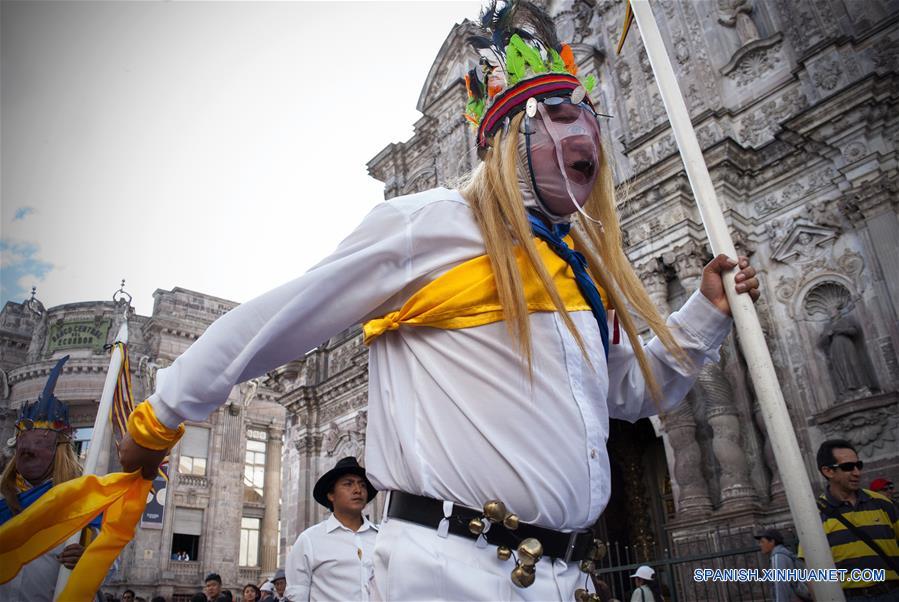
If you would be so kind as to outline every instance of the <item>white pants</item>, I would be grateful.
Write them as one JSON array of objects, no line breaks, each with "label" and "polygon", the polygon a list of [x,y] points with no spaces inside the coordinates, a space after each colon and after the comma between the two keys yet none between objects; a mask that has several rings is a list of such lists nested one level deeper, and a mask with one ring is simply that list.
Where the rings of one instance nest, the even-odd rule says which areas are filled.
[{"label": "white pants", "polygon": [[381,525],[374,551],[375,589],[377,599],[388,601],[417,601],[431,600],[458,601],[573,601],[576,588],[584,586],[586,574],[579,572],[578,563],[542,558],[537,565],[535,582],[528,588],[519,588],[512,583],[510,576],[515,566],[514,558],[504,562],[497,558],[495,545],[478,548],[474,540],[450,534],[445,538],[439,537],[435,528],[429,528],[395,518],[387,518]]}]

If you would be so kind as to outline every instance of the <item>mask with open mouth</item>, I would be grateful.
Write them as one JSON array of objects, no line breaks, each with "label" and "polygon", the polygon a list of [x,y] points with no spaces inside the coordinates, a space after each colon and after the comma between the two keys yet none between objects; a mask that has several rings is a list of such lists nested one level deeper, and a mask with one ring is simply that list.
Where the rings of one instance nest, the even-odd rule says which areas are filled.
[{"label": "mask with open mouth", "polygon": [[524,120],[520,147],[524,165],[530,176],[530,186],[540,208],[552,218],[566,217],[582,208],[588,199],[597,179],[600,148],[599,128],[594,115],[588,108],[566,102],[538,102],[536,116]]}]

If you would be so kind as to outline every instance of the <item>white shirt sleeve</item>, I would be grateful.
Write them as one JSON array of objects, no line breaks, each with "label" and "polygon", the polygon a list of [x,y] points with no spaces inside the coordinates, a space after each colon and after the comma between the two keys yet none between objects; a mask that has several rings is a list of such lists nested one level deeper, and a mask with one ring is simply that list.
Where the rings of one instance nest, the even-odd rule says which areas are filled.
[{"label": "white shirt sleeve", "polygon": [[675,339],[682,347],[693,364],[691,369],[683,368],[656,337],[643,347],[663,396],[658,406],[650,395],[629,339],[622,328],[620,344],[610,344],[608,363],[609,373],[609,391],[608,404],[610,417],[634,422],[638,419],[671,410],[682,401],[693,384],[700,368],[708,362],[718,360],[718,351],[731,326],[732,319],[720,311],[697,290],[680,309],[669,316],[667,323]]},{"label": "white shirt sleeve", "polygon": [[285,572],[287,583],[285,590],[285,598],[291,602],[306,602],[310,601],[313,560],[312,542],[305,532],[300,534],[287,556]]},{"label": "white shirt sleeve", "polygon": [[364,220],[361,225],[342,242],[334,253],[300,277],[233,309],[219,319],[170,366],[158,372],[156,392],[149,399],[158,418],[171,429],[184,420],[204,420],[225,401],[234,385],[262,374],[299,357],[336,334],[371,314],[394,295],[414,277],[411,266],[410,216],[387,203],[380,203]]}]

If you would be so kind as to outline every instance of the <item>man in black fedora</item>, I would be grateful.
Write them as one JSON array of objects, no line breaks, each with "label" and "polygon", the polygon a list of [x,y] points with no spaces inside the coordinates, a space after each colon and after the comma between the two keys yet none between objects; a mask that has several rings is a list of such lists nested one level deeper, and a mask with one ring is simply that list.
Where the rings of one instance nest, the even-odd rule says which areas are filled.
[{"label": "man in black fedora", "polygon": [[305,602],[309,600],[369,601],[371,580],[373,575],[373,553],[378,529],[361,513],[367,503],[373,499],[377,492],[366,476],[365,470],[354,457],[344,457],[330,470],[320,477],[313,490],[313,499],[333,512],[326,520],[307,529],[300,534],[287,557],[286,572],[287,581],[286,598],[294,602]]}]

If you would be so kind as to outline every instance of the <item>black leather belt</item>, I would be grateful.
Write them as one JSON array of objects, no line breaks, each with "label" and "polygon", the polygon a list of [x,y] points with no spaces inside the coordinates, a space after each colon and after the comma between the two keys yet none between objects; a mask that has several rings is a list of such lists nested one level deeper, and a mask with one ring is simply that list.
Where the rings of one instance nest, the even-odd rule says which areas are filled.
[{"label": "black leather belt", "polygon": [[[567,533],[522,523],[514,531],[508,529],[501,523],[493,523],[490,528],[484,535],[488,543],[498,546],[505,546],[514,551],[522,540],[535,537],[542,544],[544,556],[561,559],[567,562],[585,560],[593,544],[594,538],[591,530]],[[392,490],[386,516],[404,520],[424,526],[436,529],[444,516],[443,501]],[[449,533],[474,540],[479,537],[469,530],[468,524],[472,519],[482,517],[483,512],[454,503],[449,522]]]}]

